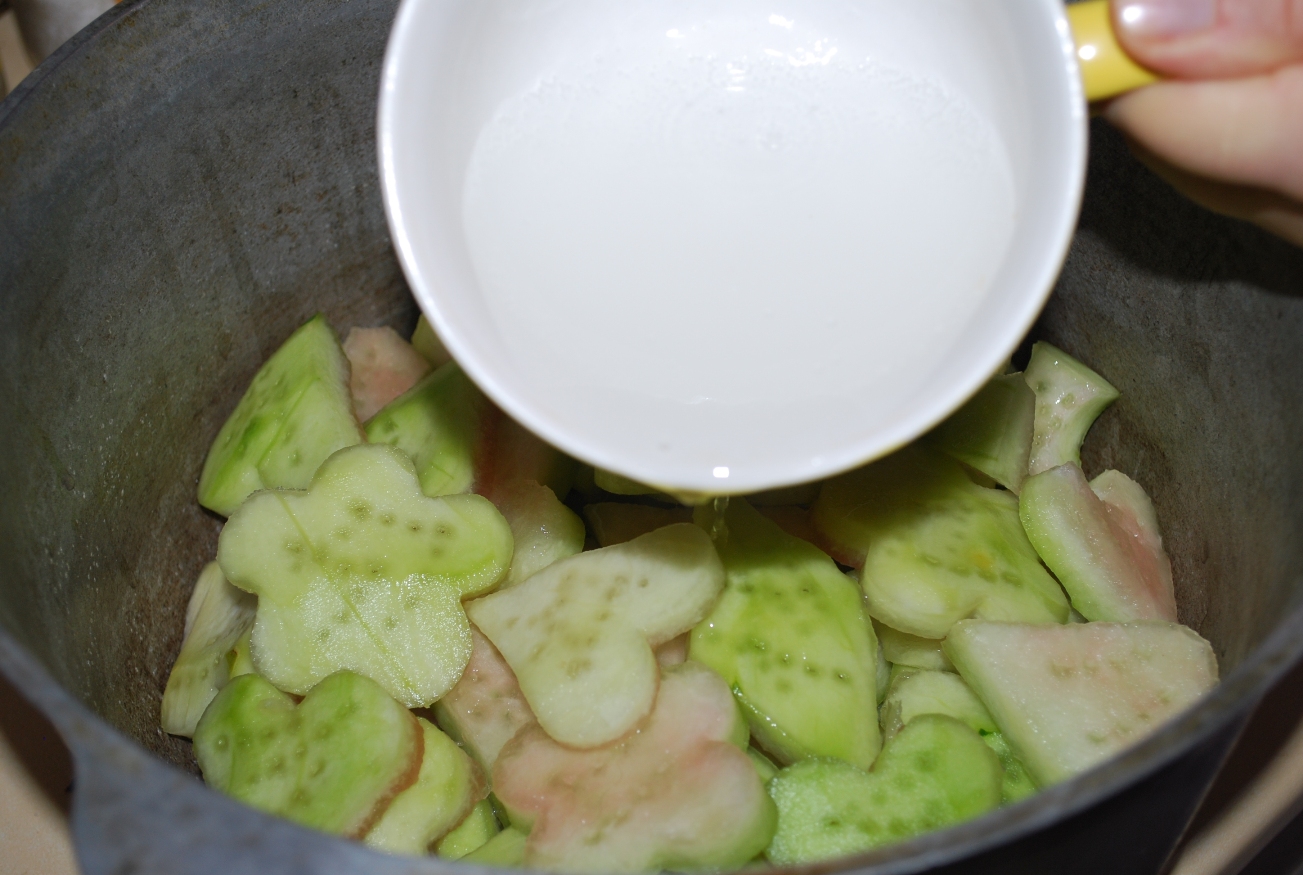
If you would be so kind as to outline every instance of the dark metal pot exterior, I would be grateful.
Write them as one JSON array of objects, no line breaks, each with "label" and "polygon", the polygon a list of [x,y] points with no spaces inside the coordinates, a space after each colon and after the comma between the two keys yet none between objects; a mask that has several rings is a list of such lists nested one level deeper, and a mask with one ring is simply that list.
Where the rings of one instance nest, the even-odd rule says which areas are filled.
[{"label": "dark metal pot exterior", "polygon": [[[0,668],[53,720],[72,750],[77,770],[72,831],[85,873],[437,872],[452,864],[391,858],[269,818],[210,792],[196,779],[188,745],[158,730],[158,707],[194,576],[214,551],[220,521],[197,508],[193,490],[207,445],[259,363],[300,323],[320,309],[336,324],[412,324],[415,314],[390,247],[377,186],[373,122],[380,63],[394,3],[387,0],[232,0],[205,4],[142,0],[114,8],[36,71],[0,108],[0,410],[0,486]],[[1088,470],[1116,467],[1137,478],[1154,496],[1176,572],[1183,619],[1212,641],[1224,666],[1224,682],[1199,706],[1118,760],[989,817],[870,855],[810,868],[870,872],[1156,872],[1167,857],[1255,702],[1303,648],[1303,252],[1186,204],[1134,163],[1115,134],[1097,125],[1082,223],[1055,296],[1035,332],[1090,362],[1123,390],[1123,399],[1095,426],[1084,457]]]}]

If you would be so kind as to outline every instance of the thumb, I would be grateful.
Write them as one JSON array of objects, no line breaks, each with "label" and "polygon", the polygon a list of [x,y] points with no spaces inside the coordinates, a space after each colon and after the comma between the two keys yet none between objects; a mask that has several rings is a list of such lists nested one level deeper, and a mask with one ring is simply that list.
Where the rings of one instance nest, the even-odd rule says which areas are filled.
[{"label": "thumb", "polygon": [[1112,0],[1114,27],[1125,50],[1143,65],[1173,77],[1195,79],[1239,77],[1264,73],[1303,60],[1303,0]]}]

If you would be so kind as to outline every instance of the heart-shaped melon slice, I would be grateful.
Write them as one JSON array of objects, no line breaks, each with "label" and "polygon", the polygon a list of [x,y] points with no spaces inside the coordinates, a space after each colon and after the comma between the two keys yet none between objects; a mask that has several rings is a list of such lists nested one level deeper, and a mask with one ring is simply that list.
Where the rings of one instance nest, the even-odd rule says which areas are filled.
[{"label": "heart-shaped melon slice", "polygon": [[620,545],[582,553],[553,564],[521,584],[468,603],[469,617],[498,649],[515,674],[524,695],[543,728],[558,741],[580,748],[608,743],[632,729],[650,710],[657,691],[658,668],[651,648],[690,629],[706,615],[723,589],[724,572],[711,540],[701,529],[687,523],[669,526]]},{"label": "heart-shaped melon slice", "polygon": [[423,496],[410,460],[400,451],[386,445],[361,445],[338,452],[322,465],[307,492],[272,491],[255,494],[230,518],[219,539],[218,559],[228,581],[260,596],[251,647],[256,669],[281,689],[301,695],[330,674],[345,668],[369,676],[407,707],[425,707],[451,689],[461,675],[472,652],[469,626],[460,600],[493,587],[507,571],[512,549],[510,530],[498,511],[480,495],[460,495],[434,499]]},{"label": "heart-shaped melon slice", "polygon": [[229,682],[208,707],[194,735],[194,750],[206,782],[246,804],[322,831],[354,837],[364,834],[393,798],[416,780],[422,758],[424,737],[415,717],[372,681],[351,672],[340,672],[321,681],[299,704],[258,675],[244,675]]},{"label": "heart-shaped melon slice", "polygon": [[1001,801],[1002,770],[998,758],[975,731],[952,717],[929,713],[915,718],[885,745],[871,772],[866,772],[837,759],[808,759],[783,770],[767,786],[779,810],[777,830],[765,856],[778,865],[792,865],[860,852],[966,820],[997,807]]},{"label": "heart-shaped melon slice", "polygon": [[524,864],[544,870],[575,872],[630,872],[735,867],[750,861],[768,842],[774,828],[774,808],[745,749],[747,730],[726,683],[710,670],[692,661],[665,671],[653,712],[637,731],[608,746],[577,751],[556,742],[536,725],[522,730],[502,751],[492,777],[495,793],[511,814],[513,825],[529,829]]}]

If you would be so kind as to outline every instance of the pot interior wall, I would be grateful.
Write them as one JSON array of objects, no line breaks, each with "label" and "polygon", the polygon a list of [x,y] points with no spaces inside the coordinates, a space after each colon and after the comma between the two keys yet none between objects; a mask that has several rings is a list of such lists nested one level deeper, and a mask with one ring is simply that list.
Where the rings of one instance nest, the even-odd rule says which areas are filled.
[{"label": "pot interior wall", "polygon": [[[121,18],[0,110],[0,399],[10,416],[0,435],[0,482],[9,498],[0,508],[0,624],[92,709],[157,753],[189,768],[189,748],[157,729],[158,707],[194,577],[213,554],[220,521],[197,507],[193,493],[205,450],[258,364],[304,319],[323,310],[335,325],[412,324],[415,314],[390,247],[377,186],[373,118],[380,63],[393,3],[318,0],[273,4],[236,1],[217,4],[137,3],[109,14]],[[1082,226],[1054,298],[1036,331],[1096,367],[1122,390],[1122,399],[1096,426],[1084,457],[1089,472],[1117,466],[1151,490],[1173,559],[1184,620],[1214,642],[1227,672],[1299,601],[1303,548],[1303,356],[1303,254],[1246,226],[1211,216],[1183,201],[1136,164],[1115,134],[1097,125]]]}]

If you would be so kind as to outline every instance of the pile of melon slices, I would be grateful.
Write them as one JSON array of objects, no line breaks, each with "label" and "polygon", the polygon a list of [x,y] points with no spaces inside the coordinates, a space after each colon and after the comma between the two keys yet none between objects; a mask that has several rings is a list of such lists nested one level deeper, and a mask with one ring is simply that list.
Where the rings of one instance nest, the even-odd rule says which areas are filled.
[{"label": "pile of melon slices", "polygon": [[389,329],[354,329],[342,345],[322,316],[301,327],[261,369],[212,446],[199,483],[199,503],[226,518],[216,560],[202,571],[190,603],[183,642],[162,701],[162,728],[190,738],[207,783],[257,808],[388,851],[573,872],[635,872],[799,863],[862,851],[975,817],[1091,767],[1140,739],[1207,692],[1218,678],[1210,644],[1178,623],[1172,576],[1148,495],[1117,470],[1087,480],[1080,467],[1079,444],[1117,390],[1054,346],[1036,344],[1026,372],[999,375],[947,422],[899,453],[826,482],[688,508],[648,487],[580,465],[535,439],[485,400],[421,322],[410,344]]}]

